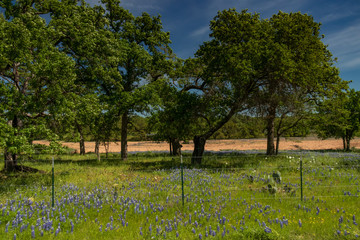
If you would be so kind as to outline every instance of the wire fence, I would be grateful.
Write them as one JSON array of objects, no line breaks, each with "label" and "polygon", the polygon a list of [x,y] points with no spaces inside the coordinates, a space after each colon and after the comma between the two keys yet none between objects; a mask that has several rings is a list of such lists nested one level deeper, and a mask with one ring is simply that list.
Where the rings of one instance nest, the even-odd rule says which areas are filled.
[{"label": "wire fence", "polygon": [[[131,156],[127,162],[122,161],[118,158],[102,159],[101,164],[114,163],[127,166],[126,172],[148,173],[156,175],[177,176],[174,180],[167,183],[175,186],[176,191],[168,190],[168,195],[174,194],[186,203],[185,198],[190,196],[187,192],[193,192],[193,186],[198,182],[202,182],[204,177],[212,176],[223,185],[225,181],[232,181],[234,185],[226,187],[223,193],[251,192],[254,196],[232,198],[232,200],[257,199],[279,200],[283,199],[304,200],[311,198],[358,198],[360,191],[359,183],[360,175],[360,155],[356,154],[322,153],[316,153],[292,152],[292,155],[268,156],[260,154],[248,155],[241,154],[229,155],[204,155],[203,160],[203,166],[191,167],[191,156],[186,155],[181,158],[165,155],[141,156]],[[60,164],[74,163],[79,164],[99,164],[98,159],[72,159],[66,160],[63,155],[55,156],[50,159],[41,159],[41,154],[36,157],[19,159],[19,163],[30,166],[45,165],[52,170],[52,180],[47,184],[38,185],[18,184],[0,184],[0,192],[5,192],[20,188],[40,188],[44,191],[51,191],[53,205],[55,201],[55,196],[62,185],[57,179],[56,167]],[[164,164],[152,166],[151,161]],[[327,162],[326,157],[337,159]],[[182,189],[181,195],[177,189]],[[325,158],[318,160],[319,156]],[[265,166],[263,161],[267,161]],[[148,162],[149,165],[143,164]]]}]

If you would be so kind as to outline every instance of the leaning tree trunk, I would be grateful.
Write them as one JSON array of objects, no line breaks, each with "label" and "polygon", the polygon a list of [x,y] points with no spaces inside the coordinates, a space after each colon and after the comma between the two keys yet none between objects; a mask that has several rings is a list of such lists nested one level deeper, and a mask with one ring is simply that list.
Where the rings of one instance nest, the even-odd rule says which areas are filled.
[{"label": "leaning tree trunk", "polygon": [[280,140],[280,136],[281,135],[277,134],[276,141],[276,147],[275,154],[278,155],[279,145]]},{"label": "leaning tree trunk", "polygon": [[128,151],[127,147],[128,147],[127,143],[128,125],[128,112],[124,112],[122,116],[121,133],[121,159],[123,160],[127,160],[128,155]]},{"label": "leaning tree trunk", "polygon": [[274,136],[274,129],[275,115],[275,111],[271,111],[269,116],[267,120],[267,150],[266,154],[269,155],[274,155],[275,153]]},{"label": "leaning tree trunk", "polygon": [[193,142],[194,140],[194,148],[191,161],[191,164],[194,165],[196,164],[201,165],[202,159],[203,154],[204,152],[206,141],[207,139],[203,136],[195,136]]}]

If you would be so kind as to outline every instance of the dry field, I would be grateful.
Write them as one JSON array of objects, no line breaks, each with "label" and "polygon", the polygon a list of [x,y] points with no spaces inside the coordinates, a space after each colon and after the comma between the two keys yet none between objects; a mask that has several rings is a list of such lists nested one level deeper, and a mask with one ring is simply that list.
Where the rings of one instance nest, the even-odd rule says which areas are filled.
[{"label": "dry field", "polygon": [[[280,142],[280,150],[296,150],[300,148],[306,150],[314,150],[337,149],[342,149],[342,139],[330,139],[322,140],[315,138],[309,137],[307,138],[282,138]],[[266,150],[266,139],[234,139],[232,140],[208,140],[205,147],[206,151],[244,150]],[[142,142],[128,142],[128,152],[164,151],[168,151],[169,147],[168,143],[164,142],[140,141]],[[120,142],[112,142],[110,145],[109,152],[120,152]],[[94,152],[95,142],[85,142],[86,152]],[[65,142],[62,144],[78,151],[79,153],[79,143]],[[188,151],[192,151],[194,146],[191,140],[189,144],[183,144],[182,150]],[[360,138],[352,139],[351,147],[360,148]],[[106,148],[102,145],[100,148],[100,152],[104,153]],[[47,144],[44,141],[36,141],[35,143]]]}]

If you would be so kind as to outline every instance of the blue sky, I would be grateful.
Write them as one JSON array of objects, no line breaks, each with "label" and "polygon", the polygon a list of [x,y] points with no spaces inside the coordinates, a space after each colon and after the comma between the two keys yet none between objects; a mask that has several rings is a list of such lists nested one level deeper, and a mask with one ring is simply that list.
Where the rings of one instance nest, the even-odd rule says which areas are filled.
[{"label": "blue sky", "polygon": [[[145,11],[152,15],[161,14],[163,26],[165,31],[169,31],[172,42],[172,48],[175,54],[182,58],[187,58],[192,56],[202,42],[209,40],[209,23],[218,12],[225,9],[236,8],[239,12],[243,9],[249,9],[250,12],[256,12],[260,14],[261,18],[269,18],[280,10],[286,12],[297,12],[306,13],[313,16],[316,22],[322,22],[321,33],[325,35],[324,41],[334,56],[338,58],[337,66],[340,70],[340,76],[345,80],[352,80],[350,87],[360,90],[360,0],[122,0],[121,5],[135,15],[138,15]],[[98,0],[87,0],[88,3],[93,4],[98,2]]]}]

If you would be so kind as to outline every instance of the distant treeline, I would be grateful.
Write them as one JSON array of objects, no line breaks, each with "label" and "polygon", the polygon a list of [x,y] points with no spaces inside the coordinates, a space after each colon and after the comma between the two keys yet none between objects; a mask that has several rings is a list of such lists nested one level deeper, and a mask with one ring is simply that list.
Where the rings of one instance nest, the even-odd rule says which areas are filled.
[{"label": "distant treeline", "polygon": [[[263,118],[237,114],[235,116],[213,135],[210,139],[238,139],[261,138],[266,138],[266,122]],[[162,141],[165,139],[159,139],[156,132],[151,129],[148,122],[149,118],[141,116],[133,116],[130,120],[130,125],[128,137],[128,141]],[[282,137],[305,137],[315,133],[315,129],[311,129],[310,121],[303,121],[285,133],[284,133]],[[76,131],[64,133],[65,134],[58,133],[63,141],[70,141],[79,140],[80,136]],[[96,141],[96,136],[92,135],[90,129],[85,127],[83,130],[85,141]],[[114,132],[109,140],[110,141],[120,141],[121,139],[118,133]],[[114,129],[121,129],[121,122],[119,121]],[[181,140],[184,141],[193,140],[190,138]],[[289,117],[288,121],[291,121],[291,117]],[[279,122],[279,119],[275,120]]]}]

